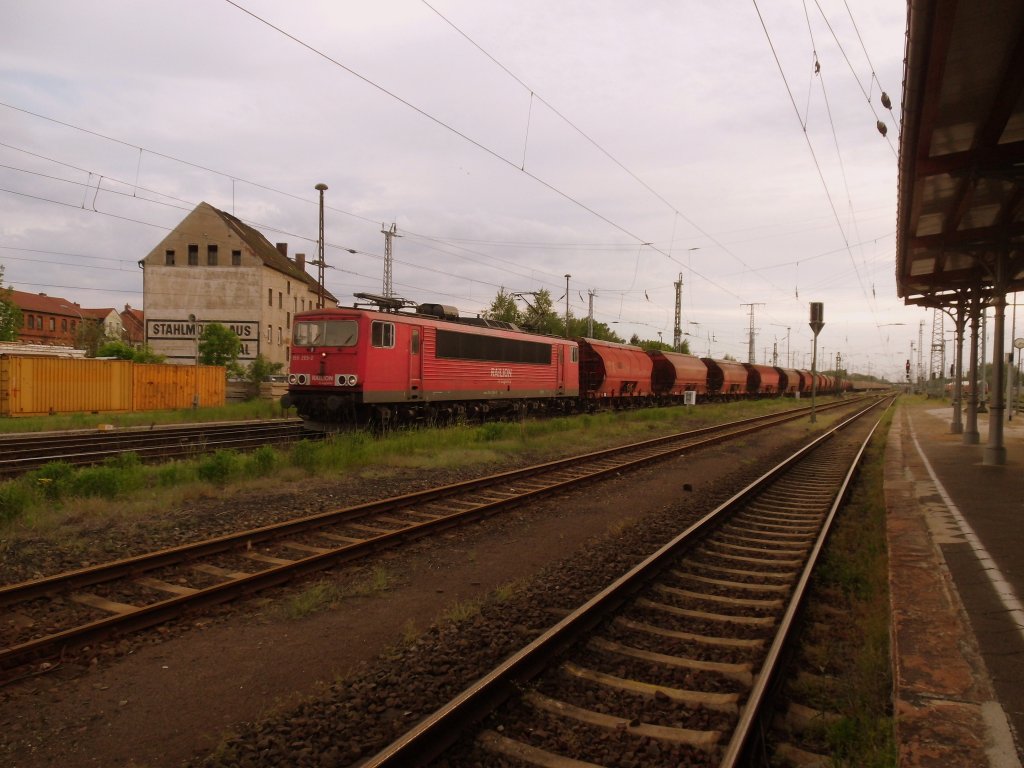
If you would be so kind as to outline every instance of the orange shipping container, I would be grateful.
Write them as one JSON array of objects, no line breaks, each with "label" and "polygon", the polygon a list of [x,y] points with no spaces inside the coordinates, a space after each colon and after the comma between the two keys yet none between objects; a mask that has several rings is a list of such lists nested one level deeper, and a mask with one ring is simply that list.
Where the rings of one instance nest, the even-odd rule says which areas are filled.
[{"label": "orange shipping container", "polygon": [[226,385],[225,370],[222,366],[187,366],[132,363],[128,361],[6,355],[0,355],[0,416],[27,416],[82,412],[119,412],[191,408],[198,394],[198,404],[203,407],[224,406]]},{"label": "orange shipping container", "polygon": [[27,416],[74,412],[124,412],[132,409],[132,363],[126,361],[2,355],[0,359],[0,416]]},{"label": "orange shipping container", "polygon": [[221,406],[225,404],[226,392],[226,379],[224,366],[197,366],[150,364],[135,364],[133,371],[134,386],[133,399],[133,409],[137,411],[191,408],[197,396],[199,407]]}]

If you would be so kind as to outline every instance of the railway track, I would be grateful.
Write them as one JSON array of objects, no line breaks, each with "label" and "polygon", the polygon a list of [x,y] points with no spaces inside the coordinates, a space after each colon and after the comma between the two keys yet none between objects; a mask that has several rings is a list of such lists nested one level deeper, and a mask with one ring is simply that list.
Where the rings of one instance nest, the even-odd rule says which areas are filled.
[{"label": "railway track", "polygon": [[818,556],[875,425],[862,426],[876,406],[871,406],[806,446],[693,525],[373,757],[360,764],[367,768],[440,764],[450,767],[479,765],[584,768],[599,766],[732,766],[745,764],[766,698]]},{"label": "railway track", "polygon": [[223,449],[250,450],[269,443],[281,443],[321,436],[304,428],[301,419],[274,419],[262,421],[219,423],[181,426],[64,432],[56,433],[6,435],[0,438],[0,477],[19,475],[54,461],[61,461],[80,466],[100,463],[111,457],[132,452],[143,461],[156,461],[191,456]]},{"label": "railway track", "polygon": [[389,547],[491,515],[509,507],[586,482],[806,416],[808,408],[706,428],[379,501],[341,509],[0,588],[0,604],[8,620],[0,628],[0,670],[6,670],[112,634],[150,627],[197,608],[225,602],[290,580],[307,573],[359,559]]}]

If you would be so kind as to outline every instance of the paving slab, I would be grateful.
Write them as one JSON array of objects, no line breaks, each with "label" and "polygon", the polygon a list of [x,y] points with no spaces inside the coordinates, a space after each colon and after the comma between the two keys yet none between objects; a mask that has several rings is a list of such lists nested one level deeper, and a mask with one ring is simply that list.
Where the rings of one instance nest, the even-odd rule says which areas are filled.
[{"label": "paving slab", "polygon": [[979,420],[982,444],[968,445],[950,431],[951,409],[938,403],[901,402],[891,428],[886,452],[885,487],[890,573],[896,723],[900,766],[991,766],[995,768],[1020,768],[1024,727],[1024,613],[1017,599],[1024,591],[1024,419],[1005,425],[1006,465],[989,466],[982,463],[988,428],[984,415]]}]

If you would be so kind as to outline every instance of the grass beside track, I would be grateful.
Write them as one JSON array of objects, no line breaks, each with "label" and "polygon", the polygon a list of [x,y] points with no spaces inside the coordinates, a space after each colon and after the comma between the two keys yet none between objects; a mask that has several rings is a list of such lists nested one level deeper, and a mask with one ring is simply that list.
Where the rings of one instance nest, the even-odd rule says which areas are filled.
[{"label": "grass beside track", "polygon": [[500,471],[503,467],[541,461],[700,427],[806,405],[806,401],[767,400],[692,407],[656,408],[549,419],[456,426],[440,429],[399,430],[382,435],[359,432],[338,434],[323,441],[303,441],[277,449],[266,445],[251,453],[223,451],[158,465],[143,465],[134,454],[125,454],[93,467],[78,468],[56,461],[18,478],[0,484],[0,536],[10,536],[15,528],[28,529],[58,526],[68,519],[96,518],[105,515],[124,518],[164,509],[192,498],[237,494],[249,487],[282,486],[354,471],[386,477],[392,471],[413,469],[432,470],[478,467],[483,471]]},{"label": "grass beside track", "polygon": [[[809,621],[830,627],[830,631],[809,632],[799,651],[803,668],[818,673],[790,683],[790,693],[795,700],[839,717],[821,723],[818,737],[831,757],[831,765],[864,768],[885,768],[897,764],[892,705],[892,677],[890,647],[890,615],[883,478],[886,437],[895,409],[889,409],[867,450],[858,478],[829,538],[820,567],[814,578]],[[814,605],[828,605],[826,615],[815,617]]]},{"label": "grass beside track", "polygon": [[24,433],[69,430],[82,430],[95,429],[100,425],[112,425],[117,428],[135,427],[157,425],[169,425],[227,421],[255,420],[295,416],[294,411],[285,412],[277,401],[263,400],[255,400],[246,402],[228,404],[220,407],[123,413],[75,413],[44,416],[9,418],[0,419],[0,434]]}]

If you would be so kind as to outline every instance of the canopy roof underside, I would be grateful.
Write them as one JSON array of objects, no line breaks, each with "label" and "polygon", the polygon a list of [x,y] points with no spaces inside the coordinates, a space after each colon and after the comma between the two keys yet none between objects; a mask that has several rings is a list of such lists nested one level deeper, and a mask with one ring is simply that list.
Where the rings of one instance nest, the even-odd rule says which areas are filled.
[{"label": "canopy roof underside", "polygon": [[[911,0],[909,7],[900,150],[897,246],[897,293],[908,303],[945,303],[964,289],[1024,290],[1024,69],[1024,4],[1018,0]],[[1004,259],[1001,286],[997,285],[997,262],[1001,253]]]}]

